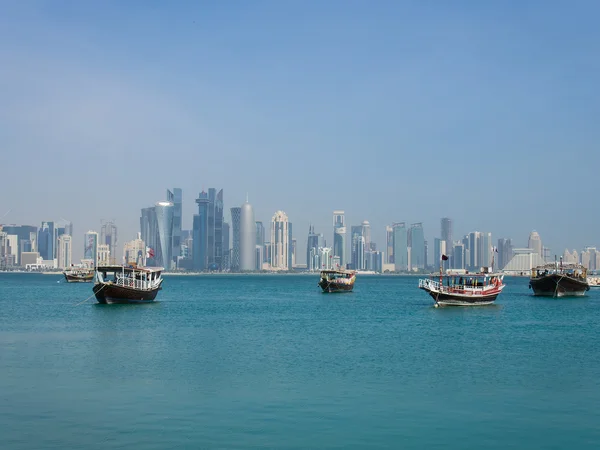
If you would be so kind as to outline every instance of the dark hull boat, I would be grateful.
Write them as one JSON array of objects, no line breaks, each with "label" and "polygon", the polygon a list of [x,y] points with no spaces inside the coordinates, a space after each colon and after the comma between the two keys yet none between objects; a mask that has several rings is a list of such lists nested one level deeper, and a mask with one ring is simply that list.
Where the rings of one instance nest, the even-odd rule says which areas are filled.
[{"label": "dark hull boat", "polygon": [[560,263],[556,262],[533,268],[529,285],[535,296],[559,297],[582,296],[589,290],[590,286],[587,280],[587,269],[581,265],[572,263],[562,263],[562,257]]},{"label": "dark hull boat", "polygon": [[345,292],[349,292],[353,290],[354,285],[356,278],[356,274],[354,271],[338,270],[322,270],[318,284],[325,293]]},{"label": "dark hull boat", "polygon": [[584,296],[589,289],[589,285],[585,279],[577,279],[569,276],[557,274],[550,274],[543,276],[530,279],[530,286],[535,296],[561,297],[574,296]]},{"label": "dark hull boat", "polygon": [[129,266],[103,266],[96,269],[96,281],[93,287],[93,291],[98,303],[105,304],[147,303],[155,301],[157,294],[161,289],[162,279],[161,274],[162,268],[152,268]]}]

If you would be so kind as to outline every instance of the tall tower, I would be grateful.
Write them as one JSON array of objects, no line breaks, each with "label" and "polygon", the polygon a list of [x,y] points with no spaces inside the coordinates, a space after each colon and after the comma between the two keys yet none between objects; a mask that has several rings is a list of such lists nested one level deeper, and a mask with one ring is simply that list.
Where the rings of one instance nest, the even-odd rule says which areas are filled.
[{"label": "tall tower", "polygon": [[422,223],[413,223],[410,229],[411,251],[411,263],[410,265],[412,269],[425,269],[425,244],[424,233]]},{"label": "tall tower", "polygon": [[528,243],[528,248],[533,249],[535,253],[539,254],[543,259],[543,248],[541,238],[538,232],[534,230],[530,233]]},{"label": "tall tower", "polygon": [[394,246],[394,263],[396,271],[404,271],[408,270],[408,230],[405,223],[395,223],[392,225]]},{"label": "tall tower", "polygon": [[84,260],[88,260],[89,263],[94,267],[98,264],[98,233],[94,231],[88,231],[84,236]]},{"label": "tall tower", "polygon": [[272,218],[271,227],[271,267],[282,270],[290,270],[291,256],[291,246],[289,222],[286,214],[282,211],[277,211]]},{"label": "tall tower", "polygon": [[345,219],[345,214],[343,210],[334,210],[333,213],[333,226],[334,230],[333,241],[333,257],[339,257],[339,263],[342,268],[345,268],[346,263],[345,254],[345,248],[346,244],[345,239],[346,232]]},{"label": "tall tower", "polygon": [[194,270],[199,271],[203,271],[208,269],[208,229],[209,225],[208,218],[210,201],[207,193],[202,191],[196,201],[198,208],[198,214],[194,215],[193,220],[193,252],[192,250],[193,266]]},{"label": "tall tower", "polygon": [[108,245],[111,259],[110,263],[117,263],[116,259],[115,261],[117,242],[117,228],[115,224],[111,221],[103,223],[101,228],[100,239],[100,245]]},{"label": "tall tower", "polygon": [[256,260],[255,262],[256,250],[256,225],[253,208],[247,200],[241,207],[240,218],[240,270],[245,271],[251,271],[255,270]]},{"label": "tall tower", "polygon": [[158,231],[159,243],[156,260],[160,264],[167,270],[171,269],[172,263],[173,216],[174,204],[171,202],[164,201],[156,203],[155,210]]},{"label": "tall tower", "polygon": [[182,240],[181,242],[182,230],[182,188],[175,188],[172,191],[167,189],[167,201],[173,203],[173,238],[172,253],[173,261],[177,263],[177,257],[181,256],[181,248]]},{"label": "tall tower", "polygon": [[64,269],[70,267],[72,262],[72,239],[70,235],[66,234],[62,234],[58,240],[58,268]]},{"label": "tall tower", "polygon": [[447,255],[450,256],[453,250],[453,226],[452,219],[447,217],[441,219],[441,238],[445,243],[445,250]]},{"label": "tall tower", "polygon": [[154,252],[155,256],[146,260],[145,263],[151,266],[156,265],[156,257],[159,244],[158,241],[158,230],[156,218],[156,213],[155,206],[141,209],[140,224],[140,230],[141,238],[147,247],[151,248]]},{"label": "tall tower", "polygon": [[230,266],[231,271],[240,271],[240,247],[241,207],[231,207],[231,216],[232,244],[232,248]]},{"label": "tall tower", "polygon": [[37,244],[40,255],[44,260],[53,260],[56,256],[57,231],[55,225],[54,221],[47,221],[43,222],[38,232],[38,240]]}]

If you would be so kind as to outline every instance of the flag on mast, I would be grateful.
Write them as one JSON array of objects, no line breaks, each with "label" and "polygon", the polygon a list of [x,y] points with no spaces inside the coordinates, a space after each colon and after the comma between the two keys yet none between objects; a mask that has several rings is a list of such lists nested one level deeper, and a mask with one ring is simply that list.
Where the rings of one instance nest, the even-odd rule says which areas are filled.
[{"label": "flag on mast", "polygon": [[155,255],[155,253],[153,249],[149,247],[146,247],[146,258],[153,258]]}]

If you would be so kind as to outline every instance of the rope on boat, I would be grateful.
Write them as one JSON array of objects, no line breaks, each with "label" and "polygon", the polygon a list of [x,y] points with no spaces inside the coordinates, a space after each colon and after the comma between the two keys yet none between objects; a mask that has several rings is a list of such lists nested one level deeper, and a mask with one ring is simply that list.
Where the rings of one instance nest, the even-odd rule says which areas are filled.
[{"label": "rope on boat", "polygon": [[558,279],[560,280],[556,281],[556,288],[554,293],[554,297],[558,296],[557,295],[557,293],[559,286],[560,281],[564,278],[564,275],[563,275]]},{"label": "rope on boat", "polygon": [[96,295],[96,293],[101,291],[106,285],[103,285],[98,291],[93,293],[92,295],[81,302],[80,302],[73,306],[78,306],[86,302]]}]

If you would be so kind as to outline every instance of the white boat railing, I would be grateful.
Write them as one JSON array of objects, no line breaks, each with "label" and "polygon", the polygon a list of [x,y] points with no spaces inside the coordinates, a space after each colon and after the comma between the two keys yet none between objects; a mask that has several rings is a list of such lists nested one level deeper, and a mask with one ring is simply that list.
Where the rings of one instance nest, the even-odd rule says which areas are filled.
[{"label": "white boat railing", "polygon": [[430,279],[419,279],[419,288],[429,290],[434,292],[447,293],[456,293],[456,291],[462,291],[462,293],[469,295],[475,295],[484,293],[484,292],[497,287],[493,285],[480,286],[458,285],[446,286],[442,285],[437,281]]},{"label": "white boat railing", "polygon": [[151,281],[135,279],[134,278],[117,276],[115,284],[119,286],[127,287],[137,289],[151,289],[157,287],[160,283],[160,278]]}]

